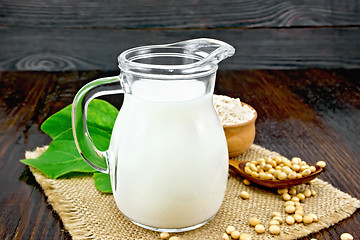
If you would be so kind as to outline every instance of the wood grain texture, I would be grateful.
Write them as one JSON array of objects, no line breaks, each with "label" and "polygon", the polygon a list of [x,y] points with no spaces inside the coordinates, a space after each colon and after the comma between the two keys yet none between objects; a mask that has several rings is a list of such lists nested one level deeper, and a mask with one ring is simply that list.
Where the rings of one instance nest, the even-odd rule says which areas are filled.
[{"label": "wood grain texture", "polygon": [[360,68],[359,51],[360,5],[358,0],[303,0],[299,1],[263,0],[259,1],[239,0],[221,1],[217,0],[151,1],[147,0],[125,1],[108,0],[104,2],[87,0],[48,0],[44,1],[2,0],[0,4],[0,70],[45,71],[92,70],[97,69],[106,70],[116,70],[116,56],[124,50],[135,46],[173,42],[198,37],[210,37],[232,43],[237,49],[236,55],[224,65],[224,69],[283,69],[306,68]]},{"label": "wood grain texture", "polygon": [[[359,82],[360,70],[332,70],[309,69],[305,70],[281,70],[219,71],[215,92],[240,98],[254,107],[258,113],[255,143],[289,157],[298,156],[311,163],[321,160],[327,161],[326,171],[320,177],[354,197],[360,198],[360,183],[358,179],[360,168],[355,167],[360,163],[359,121],[360,107],[360,86]],[[24,157],[24,152],[49,143],[51,139],[40,131],[40,124],[52,114],[69,104],[80,87],[89,81],[101,77],[113,75],[117,72],[106,72],[93,71],[89,72],[0,72],[0,79],[0,151],[0,239],[72,239],[64,229],[58,216],[46,202],[46,198],[26,166],[18,161]],[[321,240],[339,239],[340,233],[349,232],[356,238],[360,238],[360,213],[358,209],[354,215],[338,224],[302,239],[314,238]],[[119,98],[113,101],[119,105]]]},{"label": "wood grain texture", "polygon": [[166,1],[162,0],[158,1],[141,0],[135,1],[95,1],[87,0],[43,1],[9,0],[1,0],[0,5],[0,25],[13,27],[72,28],[106,28],[129,29],[160,28],[232,28],[237,27],[248,28],[261,27],[318,26],[360,25],[360,7],[357,0],[305,0],[299,1],[263,0],[259,1],[239,0],[218,1],[212,0],[194,0],[178,1],[174,0]]},{"label": "wood grain texture", "polygon": [[[56,213],[52,212],[51,206],[46,203],[46,198],[30,172],[18,160],[24,158],[25,149],[33,149],[37,146],[41,146],[50,142],[50,138],[42,133],[39,129],[41,123],[52,114],[72,101],[75,91],[80,85],[79,79],[83,79],[82,74],[17,74],[1,73],[0,80],[0,90],[1,94],[0,103],[0,143],[1,147],[0,156],[0,173],[1,179],[0,208],[0,239],[69,239],[69,235],[65,231]],[[31,141],[26,140],[30,137]]]},{"label": "wood grain texture", "polygon": [[299,68],[360,68],[360,26],[351,28],[302,28],[280,29],[219,29],[157,30],[119,30],[87,29],[68,29],[60,30],[56,29],[0,28],[0,69],[7,70],[63,71],[68,70],[117,70],[117,56],[126,49],[138,46],[150,44],[169,43],[193,38],[204,37],[219,39],[233,45],[236,49],[235,55],[220,64],[220,69],[276,69]]}]

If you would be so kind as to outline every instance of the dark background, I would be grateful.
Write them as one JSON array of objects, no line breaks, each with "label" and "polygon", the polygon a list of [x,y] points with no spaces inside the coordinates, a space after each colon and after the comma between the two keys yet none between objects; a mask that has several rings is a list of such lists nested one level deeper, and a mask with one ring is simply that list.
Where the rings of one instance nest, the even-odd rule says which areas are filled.
[{"label": "dark background", "polygon": [[16,0],[0,0],[0,70],[38,70],[53,71],[76,70],[117,70],[117,56],[124,50],[138,45],[167,43],[199,37],[214,38],[228,42],[236,48],[236,55],[221,65],[223,69],[273,69],[318,67],[323,68],[358,68],[360,64],[360,2],[356,0],[296,0],[291,1],[277,0],[262,1],[240,0],[184,0],[146,0],[128,1],[54,0],[38,1]]}]

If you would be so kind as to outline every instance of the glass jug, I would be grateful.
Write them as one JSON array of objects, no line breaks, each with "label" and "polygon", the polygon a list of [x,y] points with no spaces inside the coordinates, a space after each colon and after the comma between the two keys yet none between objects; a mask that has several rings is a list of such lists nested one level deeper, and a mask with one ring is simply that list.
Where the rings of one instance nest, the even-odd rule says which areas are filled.
[{"label": "glass jug", "polygon": [[[225,135],[214,108],[212,98],[215,82],[216,72],[220,61],[234,54],[235,49],[226,43],[211,39],[195,39],[171,44],[147,46],[130,49],[122,53],[118,59],[120,71],[120,76],[98,79],[85,85],[74,98],[72,113],[72,123],[75,142],[81,155],[87,163],[100,172],[110,174],[111,183],[114,197],[119,210],[132,222],[145,228],[157,231],[178,232],[192,230],[205,224],[215,216],[221,206],[225,193],[228,174],[228,155]],[[109,149],[104,152],[99,151],[93,144],[86,125],[86,110],[90,101],[97,96],[124,93],[124,100],[113,129]]]}]

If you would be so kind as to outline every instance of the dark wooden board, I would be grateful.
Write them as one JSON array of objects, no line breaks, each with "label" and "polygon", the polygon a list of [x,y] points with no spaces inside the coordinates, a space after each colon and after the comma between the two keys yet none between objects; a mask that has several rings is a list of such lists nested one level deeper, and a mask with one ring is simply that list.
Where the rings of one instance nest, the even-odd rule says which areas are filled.
[{"label": "dark wooden board", "polygon": [[[38,73],[1,73],[0,78],[0,143],[1,147],[0,156],[0,180],[1,184],[0,201],[0,239],[30,239],[34,240],[43,239],[71,239],[64,229],[58,216],[46,202],[46,197],[30,172],[28,168],[18,161],[24,158],[25,150],[32,149],[50,143],[51,139],[40,130],[41,123],[61,108],[71,103],[76,90],[82,85],[81,80],[86,80],[98,75],[94,73],[70,73],[66,74],[60,73],[56,74]],[[30,136],[31,140],[27,140]]]},{"label": "dark wooden board", "polygon": [[234,56],[222,62],[220,69],[268,69],[305,68],[360,68],[360,27],[342,28],[300,28],[278,29],[217,29],[159,30],[114,30],[92,29],[70,29],[12,28],[2,27],[0,31],[0,69],[7,70],[34,70],[53,71],[76,70],[117,70],[117,56],[126,49],[141,45],[167,43],[201,37],[206,37],[218,39],[228,42],[236,48],[236,52]]},{"label": "dark wooden board", "polygon": [[352,26],[360,24],[360,7],[357,0],[303,0],[299,1],[269,0],[256,1],[242,0],[229,0],[225,1],[211,0],[199,0],[195,1],[189,0],[182,1],[174,0],[167,1],[163,0],[155,1],[144,0],[130,1],[93,1],[89,0],[41,1],[41,5],[38,1],[14,0],[1,0],[0,5],[0,25],[13,27],[48,28],[115,28],[119,29],[150,28],[227,28],[240,27],[244,28],[263,27],[316,26]]},{"label": "dark wooden board", "polygon": [[[359,176],[360,144],[357,138],[360,134],[359,121],[360,105],[360,86],[359,82],[360,70],[331,70],[309,69],[305,70],[287,70],[219,71],[215,92],[240,98],[254,107],[258,112],[255,143],[289,157],[298,156],[312,163],[324,159],[328,164],[321,178],[354,197],[360,198],[360,183],[357,176]],[[100,77],[113,75],[117,72],[92,72],[0,72],[0,79],[0,158],[0,239],[70,239],[57,215],[47,203],[46,198],[26,166],[18,161],[24,157],[24,152],[49,143],[51,139],[39,130],[41,123],[52,114],[71,103],[75,94],[83,84]],[[360,236],[360,213],[358,209],[353,216],[332,227],[303,239],[315,238],[321,240],[339,239],[340,233],[351,232],[357,240]]]}]

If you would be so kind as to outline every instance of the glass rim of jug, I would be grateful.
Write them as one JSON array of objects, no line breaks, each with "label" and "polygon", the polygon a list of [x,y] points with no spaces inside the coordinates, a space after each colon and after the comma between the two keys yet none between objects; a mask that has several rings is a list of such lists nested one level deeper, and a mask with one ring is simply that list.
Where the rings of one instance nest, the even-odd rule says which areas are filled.
[{"label": "glass rim of jug", "polygon": [[122,72],[153,79],[191,79],[209,75],[218,70],[218,63],[222,60],[234,54],[235,50],[232,46],[219,40],[203,38],[189,40],[167,44],[143,46],[129,49],[121,53],[118,58],[119,67]]}]

